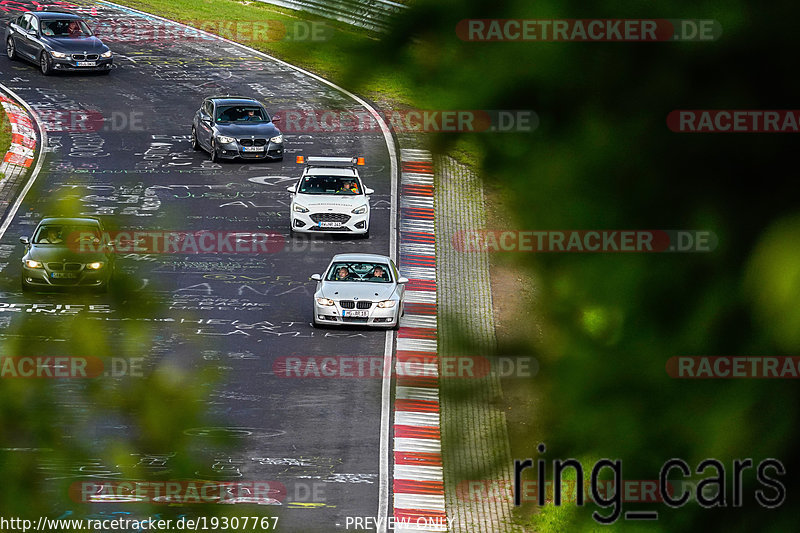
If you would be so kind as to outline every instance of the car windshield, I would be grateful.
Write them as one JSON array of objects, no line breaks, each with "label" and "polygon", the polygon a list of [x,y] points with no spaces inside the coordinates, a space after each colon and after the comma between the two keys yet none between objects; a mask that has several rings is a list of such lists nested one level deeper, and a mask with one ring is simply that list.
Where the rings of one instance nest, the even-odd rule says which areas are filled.
[{"label": "car windshield", "polygon": [[361,262],[337,262],[332,265],[328,272],[326,279],[327,281],[348,282],[361,282],[392,283],[390,271],[387,265],[383,263]]},{"label": "car windshield", "polygon": [[255,106],[222,106],[217,109],[216,122],[267,122],[269,121],[265,112],[261,107]]},{"label": "car windshield", "polygon": [[47,36],[73,38],[77,38],[88,37],[92,35],[91,31],[84,21],[73,19],[60,19],[56,20],[42,20],[42,35]]},{"label": "car windshield", "polygon": [[361,194],[361,190],[358,181],[355,177],[341,176],[325,176],[315,175],[313,176],[307,176],[303,178],[300,184],[299,192],[303,194],[326,194],[349,195],[357,195]]},{"label": "car windshield", "polygon": [[97,226],[81,225],[50,224],[41,226],[34,236],[33,244],[63,244],[81,241],[87,239],[100,238],[100,231]]}]

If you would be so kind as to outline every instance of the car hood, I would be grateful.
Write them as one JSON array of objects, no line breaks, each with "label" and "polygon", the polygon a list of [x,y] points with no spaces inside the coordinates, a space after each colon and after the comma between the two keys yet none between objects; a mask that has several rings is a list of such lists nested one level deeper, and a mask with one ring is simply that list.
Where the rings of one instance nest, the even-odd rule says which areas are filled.
[{"label": "car hood", "polygon": [[346,196],[342,195],[318,195],[296,194],[294,201],[305,207],[321,209],[331,209],[334,211],[341,209],[346,209],[350,210],[356,207],[358,207],[367,203],[365,196],[361,195]]},{"label": "car hood", "polygon": [[280,130],[272,123],[232,124],[215,124],[217,131],[222,135],[234,137],[248,137],[252,136],[269,138],[280,134]]},{"label": "car hood", "polygon": [[108,50],[108,47],[103,44],[101,40],[94,36],[89,37],[73,38],[47,37],[41,37],[42,41],[49,45],[55,51],[66,53],[102,53]]},{"label": "car hood", "polygon": [[336,300],[347,299],[352,299],[376,301],[389,299],[394,291],[395,283],[349,282],[324,282],[317,296]]},{"label": "car hood", "polygon": [[87,263],[99,261],[107,261],[106,254],[99,252],[77,252],[65,247],[41,245],[34,245],[26,255],[25,258],[43,262],[66,262]]}]

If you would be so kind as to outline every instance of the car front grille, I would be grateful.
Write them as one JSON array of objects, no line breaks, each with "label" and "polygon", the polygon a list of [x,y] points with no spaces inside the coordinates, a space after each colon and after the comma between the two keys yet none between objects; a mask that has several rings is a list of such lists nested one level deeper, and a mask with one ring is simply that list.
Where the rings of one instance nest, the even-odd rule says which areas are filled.
[{"label": "car front grille", "polygon": [[91,61],[96,60],[100,57],[99,56],[98,54],[73,54],[72,56],[73,60],[78,61],[82,61],[86,60]]},{"label": "car front grille", "polygon": [[343,224],[347,223],[351,218],[348,214],[332,213],[315,213],[310,215],[310,218],[315,222],[339,222]]},{"label": "car front grille", "polygon": [[47,266],[52,271],[79,271],[82,266],[80,263],[48,263]]},{"label": "car front grille", "polygon": [[344,309],[369,309],[373,306],[371,301],[358,301],[358,302],[351,300],[340,300],[340,307]]},{"label": "car front grille", "polygon": [[268,143],[266,139],[240,139],[239,141],[242,146],[250,147],[251,146],[264,146]]}]

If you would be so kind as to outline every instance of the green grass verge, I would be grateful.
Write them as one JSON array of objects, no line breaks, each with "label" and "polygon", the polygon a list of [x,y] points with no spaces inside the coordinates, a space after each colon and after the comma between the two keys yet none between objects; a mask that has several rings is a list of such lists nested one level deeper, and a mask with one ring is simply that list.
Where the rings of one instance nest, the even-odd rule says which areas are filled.
[{"label": "green grass verge", "polygon": [[[357,90],[342,79],[347,71],[352,72],[352,50],[378,38],[376,34],[341,23],[306,13],[287,10],[256,1],[228,0],[116,0],[121,4],[196,27],[244,44],[343,85],[350,90]],[[360,93],[375,100],[389,100],[400,103],[408,103],[411,91],[388,73],[358,88]],[[252,31],[252,23],[258,23],[267,31]]]}]

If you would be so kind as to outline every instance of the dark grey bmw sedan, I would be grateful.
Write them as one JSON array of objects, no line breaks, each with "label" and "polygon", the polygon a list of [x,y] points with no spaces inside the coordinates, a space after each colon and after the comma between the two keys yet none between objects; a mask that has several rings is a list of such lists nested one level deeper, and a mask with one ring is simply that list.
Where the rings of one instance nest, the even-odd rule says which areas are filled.
[{"label": "dark grey bmw sedan", "polygon": [[96,71],[108,74],[112,67],[113,55],[109,48],[98,39],[83,20],[73,13],[44,12],[27,12],[20,16],[7,22],[5,40],[8,57],[12,60],[25,59],[38,65],[44,75],[48,75],[56,71]]},{"label": "dark grey bmw sedan", "polygon": [[277,117],[272,117],[261,103],[251,98],[236,96],[218,96],[206,98],[193,118],[191,133],[191,145],[196,150],[204,150],[210,153],[212,162],[222,159],[257,159],[282,160],[284,155],[284,143],[283,136],[275,124]]}]

